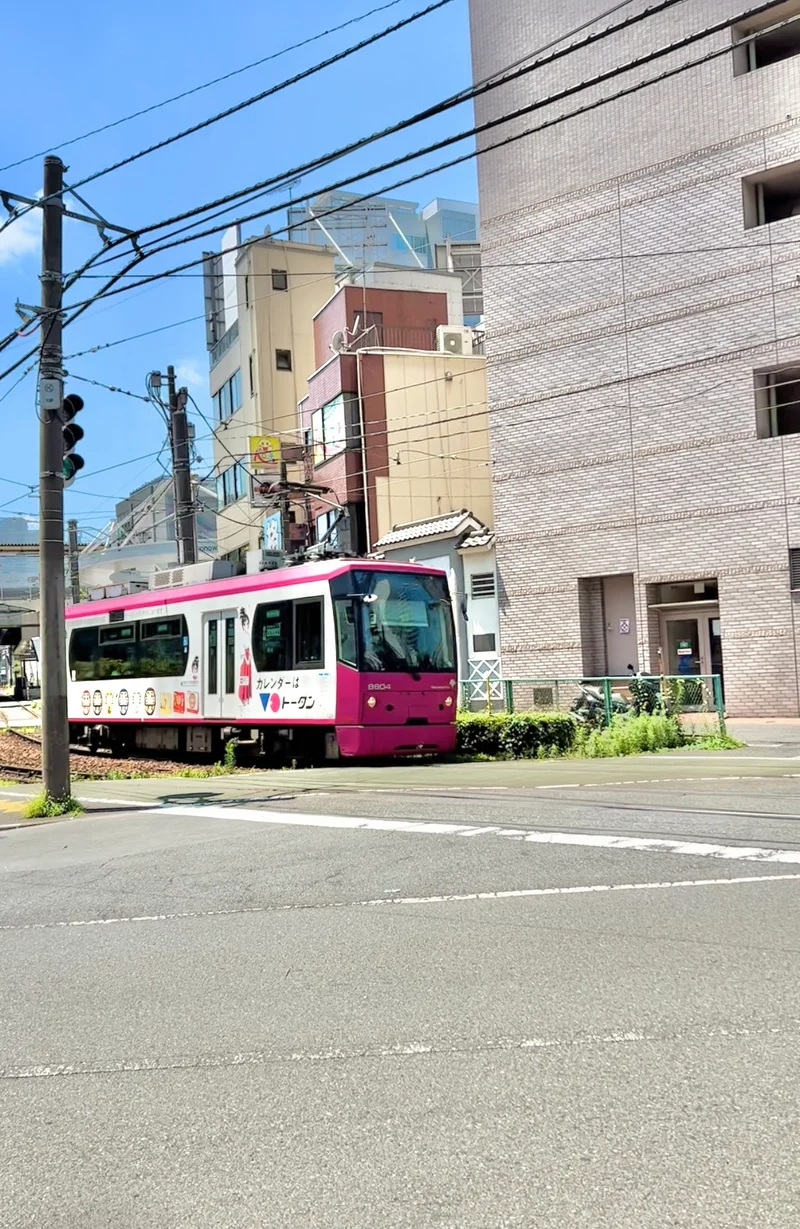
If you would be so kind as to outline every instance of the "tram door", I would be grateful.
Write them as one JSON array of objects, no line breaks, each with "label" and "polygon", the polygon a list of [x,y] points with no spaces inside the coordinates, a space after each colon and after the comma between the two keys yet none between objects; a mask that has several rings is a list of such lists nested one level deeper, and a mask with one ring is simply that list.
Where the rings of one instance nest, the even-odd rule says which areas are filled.
[{"label": "tram door", "polygon": [[203,616],[203,666],[202,673],[203,715],[211,719],[234,718],[237,714],[237,694],[240,682],[237,671],[236,636],[237,619],[235,611],[225,611]]}]

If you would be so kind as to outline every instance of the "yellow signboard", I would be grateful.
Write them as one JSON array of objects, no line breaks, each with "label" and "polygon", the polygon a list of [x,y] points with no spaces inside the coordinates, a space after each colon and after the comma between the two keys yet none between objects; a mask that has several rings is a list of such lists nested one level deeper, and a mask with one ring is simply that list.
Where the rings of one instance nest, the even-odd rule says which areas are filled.
[{"label": "yellow signboard", "polygon": [[277,470],[281,462],[281,442],[277,436],[267,435],[249,437],[248,444],[250,458],[251,472],[256,475],[271,474]]}]

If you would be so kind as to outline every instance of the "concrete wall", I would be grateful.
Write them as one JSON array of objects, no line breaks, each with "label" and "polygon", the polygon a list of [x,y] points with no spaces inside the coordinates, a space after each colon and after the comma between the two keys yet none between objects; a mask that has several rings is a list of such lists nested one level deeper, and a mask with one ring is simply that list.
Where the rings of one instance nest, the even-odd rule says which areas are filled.
[{"label": "concrete wall", "polygon": [[384,352],[387,470],[374,478],[378,538],[395,525],[437,516],[464,507],[487,524],[493,524],[485,375],[485,363],[482,356],[467,357],[429,352]]},{"label": "concrete wall", "polygon": [[[800,216],[749,230],[744,227],[742,178],[798,159],[800,139],[800,59],[794,58],[736,77],[730,55],[482,156],[479,166],[497,551],[505,599],[502,614],[504,672],[515,676],[580,674],[586,654],[585,592],[579,590],[580,578],[633,575],[639,664],[658,667],[657,621],[647,611],[648,593],[660,582],[708,577],[719,580],[726,696],[731,713],[799,713],[797,607],[788,582],[788,548],[800,546],[800,436],[757,439],[753,371],[771,364],[800,363],[796,278],[800,272]],[[734,0],[693,0],[477,101],[478,122],[588,77],[742,9]],[[471,0],[474,72],[480,79],[586,20],[585,0],[499,0],[491,6]],[[651,67],[495,130],[483,145],[732,41],[730,28]],[[635,0],[624,14],[645,8],[645,0]]]}]

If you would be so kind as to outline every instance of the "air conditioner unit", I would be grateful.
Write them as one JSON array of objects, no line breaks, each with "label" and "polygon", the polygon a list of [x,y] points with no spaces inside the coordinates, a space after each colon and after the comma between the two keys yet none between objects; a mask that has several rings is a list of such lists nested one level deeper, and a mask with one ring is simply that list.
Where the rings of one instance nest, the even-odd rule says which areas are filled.
[{"label": "air conditioner unit", "polygon": [[211,560],[196,564],[159,571],[152,574],[150,578],[150,590],[173,588],[230,578],[234,573],[234,565],[229,560]]},{"label": "air conditioner unit", "polygon": [[436,331],[437,351],[459,355],[471,356],[473,351],[472,329],[462,326],[438,326]]},{"label": "air conditioner unit", "polygon": [[275,570],[286,565],[286,555],[281,551],[262,549],[260,559],[260,570],[263,571]]}]

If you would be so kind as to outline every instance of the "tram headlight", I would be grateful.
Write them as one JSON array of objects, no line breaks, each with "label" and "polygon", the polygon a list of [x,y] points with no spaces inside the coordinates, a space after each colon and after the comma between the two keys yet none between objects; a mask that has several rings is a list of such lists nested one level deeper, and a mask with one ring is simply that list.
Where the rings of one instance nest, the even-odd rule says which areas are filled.
[{"label": "tram headlight", "polygon": [[367,699],[366,703],[368,707],[373,708],[376,706],[377,702],[375,695],[370,695]]},{"label": "tram headlight", "polygon": [[453,704],[453,697],[448,695],[445,699],[444,703],[447,707],[451,707]]}]

